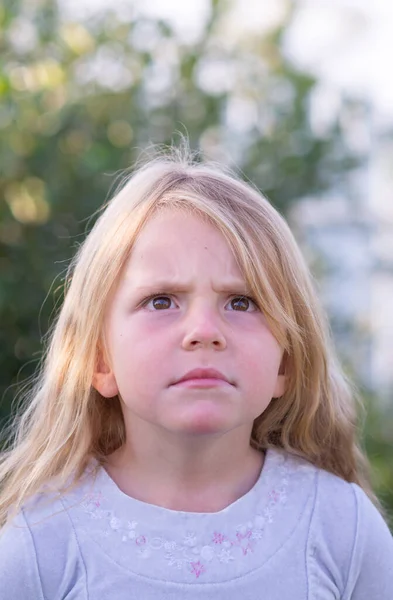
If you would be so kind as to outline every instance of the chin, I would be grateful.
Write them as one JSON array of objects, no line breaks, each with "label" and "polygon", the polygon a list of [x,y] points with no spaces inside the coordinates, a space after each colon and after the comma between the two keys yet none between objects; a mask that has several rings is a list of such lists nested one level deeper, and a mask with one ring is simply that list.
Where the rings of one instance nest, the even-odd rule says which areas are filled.
[{"label": "chin", "polygon": [[176,424],[175,428],[179,433],[183,433],[187,435],[206,435],[221,434],[233,429],[235,425],[228,422],[228,419],[221,415],[213,414],[209,411],[202,413],[202,410],[199,414],[189,415]]}]

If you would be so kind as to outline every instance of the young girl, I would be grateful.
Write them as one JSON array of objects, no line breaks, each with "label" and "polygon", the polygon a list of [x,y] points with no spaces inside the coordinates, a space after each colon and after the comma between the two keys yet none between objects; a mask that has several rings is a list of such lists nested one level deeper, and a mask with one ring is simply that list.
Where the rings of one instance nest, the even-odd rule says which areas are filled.
[{"label": "young girl", "polygon": [[366,477],[366,461],[356,442],[355,410],[351,392],[337,364],[306,266],[285,221],[257,190],[213,167],[170,156],[153,160],[134,174],[108,205],[77,254],[69,274],[64,304],[54,327],[45,362],[9,450],[3,455],[0,470],[0,599],[5,600],[105,600],[205,598],[291,600],[387,600],[393,598],[393,542]]}]

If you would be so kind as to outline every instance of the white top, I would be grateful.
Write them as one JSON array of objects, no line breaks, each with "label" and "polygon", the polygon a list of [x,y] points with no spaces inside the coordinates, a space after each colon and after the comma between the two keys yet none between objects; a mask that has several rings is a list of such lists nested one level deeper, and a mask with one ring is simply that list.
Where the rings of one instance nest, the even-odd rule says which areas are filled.
[{"label": "white top", "polygon": [[194,513],[174,511],[136,500],[122,493],[102,467],[94,479],[91,473],[71,492],[49,503],[37,497],[0,536],[0,600],[152,600],[163,599],[282,600],[393,600],[393,539],[384,521],[360,488],[313,466],[307,462],[278,450],[268,450],[260,477],[252,489],[242,497],[217,513]]}]

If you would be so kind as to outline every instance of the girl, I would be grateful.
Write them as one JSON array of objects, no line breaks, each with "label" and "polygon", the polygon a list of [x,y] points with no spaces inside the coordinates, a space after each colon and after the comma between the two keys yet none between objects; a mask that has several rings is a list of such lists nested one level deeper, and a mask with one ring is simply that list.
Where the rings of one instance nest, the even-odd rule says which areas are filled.
[{"label": "girl", "polygon": [[170,156],[156,159],[135,173],[107,206],[77,254],[69,274],[65,300],[54,329],[43,368],[10,448],[1,461],[0,599],[105,600],[201,598],[292,600],[387,600],[393,597],[393,542],[366,477],[366,461],[356,441],[355,411],[351,392],[337,364],[306,266],[285,221],[258,191],[212,166]]}]

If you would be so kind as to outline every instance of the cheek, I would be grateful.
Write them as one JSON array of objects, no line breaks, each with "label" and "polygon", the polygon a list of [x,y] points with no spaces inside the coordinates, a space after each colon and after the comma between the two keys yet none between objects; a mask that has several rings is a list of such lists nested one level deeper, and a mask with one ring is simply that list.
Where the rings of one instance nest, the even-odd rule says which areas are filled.
[{"label": "cheek", "polygon": [[128,324],[122,328],[117,328],[118,332],[111,337],[111,353],[113,364],[113,369],[120,388],[124,388],[135,389],[139,388],[143,391],[149,391],[165,372],[168,363],[164,360],[167,353],[168,339],[160,333],[160,329],[151,324],[136,322],[132,327]]},{"label": "cheek", "polygon": [[253,383],[263,387],[269,386],[269,382],[274,386],[279,370],[282,357],[282,352],[276,340],[269,331],[264,331],[261,336],[254,337],[252,342],[248,343],[246,348],[239,348],[239,362],[241,373]]},{"label": "cheek", "polygon": [[112,320],[110,333],[112,355],[119,357],[117,358],[135,359],[142,357],[152,352],[157,345],[157,329],[140,319],[133,319],[121,318]]}]

